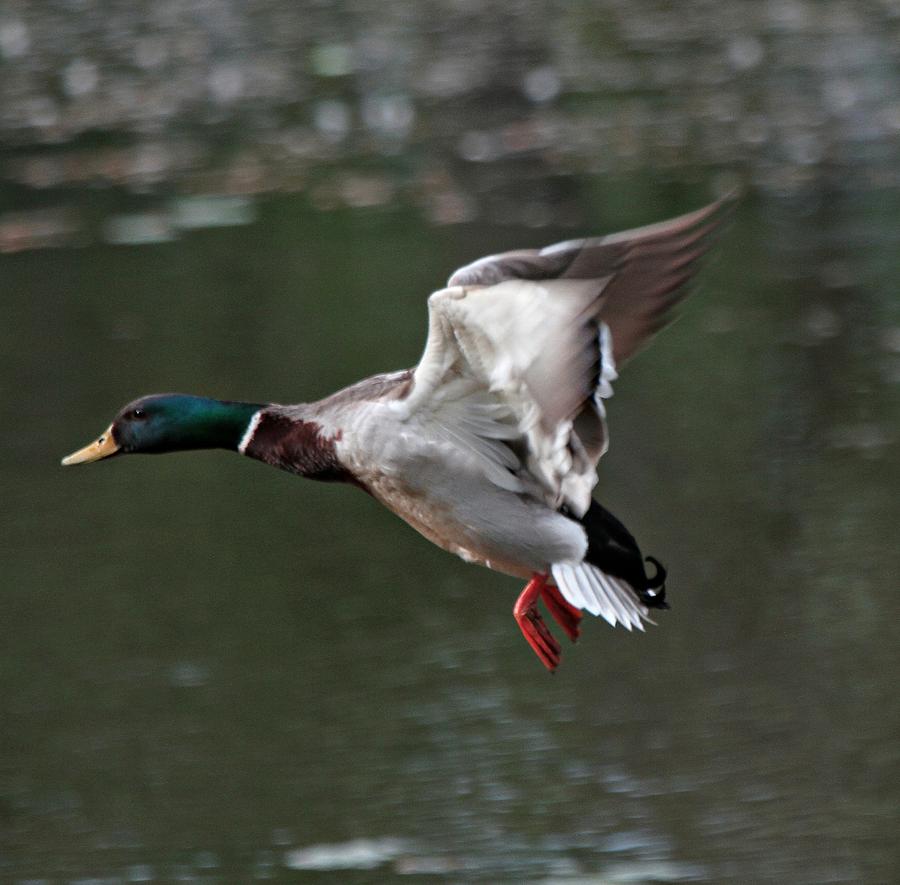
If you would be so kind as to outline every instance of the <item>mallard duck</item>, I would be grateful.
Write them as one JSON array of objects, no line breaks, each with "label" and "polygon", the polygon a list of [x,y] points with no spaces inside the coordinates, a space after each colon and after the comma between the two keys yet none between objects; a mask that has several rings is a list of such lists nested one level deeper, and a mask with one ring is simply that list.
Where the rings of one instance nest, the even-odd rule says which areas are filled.
[{"label": "mallard duck", "polygon": [[598,461],[609,446],[604,404],[620,367],[672,318],[672,308],[681,300],[724,215],[725,199],[694,212],[637,230],[484,257],[452,273],[447,286],[429,297],[429,330],[424,352],[416,368],[372,376],[317,402],[292,405],[225,401],[174,393],[145,396],[126,405],[97,440],[62,460],[68,466],[126,454],[225,448],[309,479],[350,483],[368,492],[432,542],[466,560],[528,581],[512,608],[515,620],[540,661],[552,672],[560,662],[561,647],[538,612],[539,599],[572,642],[578,638],[583,611],[641,631],[651,609],[666,609],[664,566],[643,553],[625,526],[592,497]]}]

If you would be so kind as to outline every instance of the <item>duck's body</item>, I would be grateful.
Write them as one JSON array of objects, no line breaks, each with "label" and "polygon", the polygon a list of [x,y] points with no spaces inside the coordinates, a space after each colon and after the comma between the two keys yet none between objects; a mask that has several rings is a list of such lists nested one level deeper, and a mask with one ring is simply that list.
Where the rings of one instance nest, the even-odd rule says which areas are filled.
[{"label": "duck's body", "polygon": [[577,638],[582,608],[630,628],[641,627],[650,607],[665,607],[662,568],[648,578],[637,543],[618,521],[591,498],[597,462],[608,446],[603,399],[611,395],[617,367],[668,320],[716,226],[721,202],[669,222],[632,232],[485,258],[454,273],[448,287],[431,295],[429,337],[423,357],[415,369],[374,376],[316,403],[287,406],[224,402],[173,394],[147,397],[126,406],[101,439],[63,462],[78,463],[118,453],[225,447],[306,478],[355,483],[436,544],[466,560],[530,581],[513,610],[526,638],[548,669],[559,663],[559,647],[536,611],[538,596],[571,638]]},{"label": "duck's body", "polygon": [[531,495],[522,494],[485,481],[483,465],[477,454],[436,435],[426,420],[407,414],[404,404],[412,380],[411,370],[374,376],[317,403],[292,406],[270,406],[260,410],[256,425],[237,449],[248,456],[312,479],[356,483],[438,546],[465,559],[511,575],[528,577],[535,571],[548,570],[552,562],[583,557],[586,542],[583,529]]}]

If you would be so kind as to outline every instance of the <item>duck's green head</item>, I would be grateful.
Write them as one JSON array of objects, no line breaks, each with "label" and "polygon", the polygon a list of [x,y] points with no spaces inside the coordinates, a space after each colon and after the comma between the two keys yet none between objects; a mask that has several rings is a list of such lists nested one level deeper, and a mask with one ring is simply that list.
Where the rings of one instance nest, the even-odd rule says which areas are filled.
[{"label": "duck's green head", "polygon": [[162,453],[193,449],[223,448],[236,450],[254,415],[264,406],[260,404],[224,401],[183,394],[158,394],[141,398],[130,403],[121,410],[107,429],[97,440],[63,459],[61,464],[68,465],[91,462],[120,454],[141,453]]}]

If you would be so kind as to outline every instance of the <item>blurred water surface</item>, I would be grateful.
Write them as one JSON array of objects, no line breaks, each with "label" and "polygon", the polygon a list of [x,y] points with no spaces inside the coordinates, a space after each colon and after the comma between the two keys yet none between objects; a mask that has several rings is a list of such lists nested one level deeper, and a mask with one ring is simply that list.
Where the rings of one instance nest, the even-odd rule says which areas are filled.
[{"label": "blurred water surface", "polygon": [[[0,269],[4,297],[0,339],[0,581],[0,880],[13,882],[298,881],[885,883],[897,879],[898,721],[896,705],[900,346],[896,3],[684,3],[513,4],[505,11],[468,3],[401,4],[159,3],[150,11],[86,0],[72,4],[15,3],[0,14]],[[57,458],[95,436],[122,403],[142,393],[173,389],[254,401],[315,399],[364,375],[414,364],[425,341],[426,297],[455,267],[485,253],[651,222],[694,207],[734,183],[747,189],[737,215],[680,321],[623,371],[610,407],[612,443],[597,494],[669,568],[672,609],[641,637],[592,621],[551,678],[534,659],[510,617],[518,583],[443,554],[355,489],[306,483],[224,452],[127,459],[63,471]]]}]

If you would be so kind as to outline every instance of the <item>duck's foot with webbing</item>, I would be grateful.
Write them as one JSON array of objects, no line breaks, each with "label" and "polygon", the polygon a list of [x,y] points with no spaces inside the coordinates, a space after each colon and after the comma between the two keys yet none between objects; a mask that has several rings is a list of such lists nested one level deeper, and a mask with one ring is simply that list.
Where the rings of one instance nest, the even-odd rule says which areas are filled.
[{"label": "duck's foot with webbing", "polygon": [[517,599],[513,611],[514,616],[525,638],[545,667],[552,672],[559,664],[561,657],[561,645],[550,632],[537,608],[537,599],[541,598],[550,614],[563,629],[572,641],[576,641],[580,633],[581,611],[566,601],[556,586],[548,583],[549,575],[536,573]]}]

